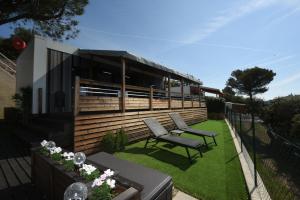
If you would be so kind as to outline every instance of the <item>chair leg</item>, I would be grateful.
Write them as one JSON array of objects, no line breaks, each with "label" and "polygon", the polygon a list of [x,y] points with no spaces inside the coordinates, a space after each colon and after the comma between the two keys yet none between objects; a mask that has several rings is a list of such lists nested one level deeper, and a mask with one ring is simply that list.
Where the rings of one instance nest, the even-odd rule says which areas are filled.
[{"label": "chair leg", "polygon": [[190,162],[192,163],[192,161],[189,151],[187,147],[185,147],[188,157]]},{"label": "chair leg", "polygon": [[146,148],[149,141],[150,137],[148,137],[146,142],[144,148]]},{"label": "chair leg", "polygon": [[215,136],[213,136],[213,139],[216,146],[217,146],[216,139],[215,141]]},{"label": "chair leg", "polygon": [[200,156],[203,157],[203,155],[201,149],[201,145],[198,149]]},{"label": "chair leg", "polygon": [[208,146],[205,136],[202,136],[205,144],[208,149]]}]

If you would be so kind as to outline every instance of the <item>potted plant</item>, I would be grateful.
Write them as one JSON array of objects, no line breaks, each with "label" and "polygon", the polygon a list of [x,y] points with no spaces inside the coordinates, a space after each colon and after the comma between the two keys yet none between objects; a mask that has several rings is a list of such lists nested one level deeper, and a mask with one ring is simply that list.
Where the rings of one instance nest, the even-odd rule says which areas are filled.
[{"label": "potted plant", "polygon": [[112,200],[139,199],[139,193],[137,189],[141,189],[141,187],[136,189],[121,183],[122,178],[119,178],[115,172],[110,169],[103,170],[101,175],[101,168],[85,162],[85,156],[83,153],[79,152],[75,154],[72,152],[65,152],[61,147],[56,147],[54,142],[50,141],[42,141],[40,147],[32,149],[32,181],[40,191],[44,194],[46,199],[62,199],[66,189],[69,185],[76,182],[80,182],[86,185],[89,190],[89,199],[99,199],[99,195],[103,199]]}]

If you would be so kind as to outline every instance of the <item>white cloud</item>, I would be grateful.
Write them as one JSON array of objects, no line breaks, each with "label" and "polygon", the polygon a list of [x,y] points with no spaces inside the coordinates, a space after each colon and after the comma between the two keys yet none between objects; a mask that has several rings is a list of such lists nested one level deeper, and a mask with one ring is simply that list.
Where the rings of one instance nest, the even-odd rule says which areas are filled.
[{"label": "white cloud", "polygon": [[[144,35],[131,34],[117,33],[109,32],[88,27],[84,26],[80,26],[80,29],[83,29],[82,34],[89,37],[95,41],[99,40],[99,36],[91,36],[96,33],[98,34],[102,34],[115,37],[122,37],[129,38],[146,40],[157,41],[179,44],[179,46],[183,45],[187,45],[189,44],[187,41],[183,40],[173,40],[165,38],[161,38]],[[263,49],[252,48],[252,47],[239,46],[227,44],[207,43],[199,42],[194,44],[198,45],[209,46],[224,48],[231,49],[245,50],[246,51],[261,52],[272,53],[271,51]],[[169,48],[173,50],[174,47]]]},{"label": "white cloud", "polygon": [[282,62],[288,60],[293,59],[291,58],[295,57],[295,55],[286,55],[288,56],[284,56],[276,59],[270,60],[266,62],[256,64],[259,66],[265,66],[273,64]]},{"label": "white cloud", "polygon": [[[203,27],[201,27],[191,35],[189,36],[185,39],[185,43],[189,44],[196,43],[202,40],[230,23],[248,14],[252,13],[261,9],[266,8],[272,6],[276,4],[283,4],[287,6],[292,6],[299,5],[300,0],[252,0],[247,3],[231,9],[224,12],[224,14],[215,17],[210,21]],[[282,17],[287,17],[291,15],[292,14],[286,14],[286,15]],[[293,13],[299,10],[297,9],[298,10],[293,10]]]},{"label": "white cloud", "polygon": [[270,85],[270,88],[274,89],[275,88],[281,87],[287,85],[300,79],[300,72],[297,73],[292,75],[286,78],[279,81],[275,82],[274,83]]}]

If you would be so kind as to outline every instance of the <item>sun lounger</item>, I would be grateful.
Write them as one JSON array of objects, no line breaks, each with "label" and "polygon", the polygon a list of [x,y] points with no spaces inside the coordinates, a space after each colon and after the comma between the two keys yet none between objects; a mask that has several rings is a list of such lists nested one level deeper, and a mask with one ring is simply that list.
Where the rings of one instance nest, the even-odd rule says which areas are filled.
[{"label": "sun lounger", "polygon": [[187,133],[199,136],[202,136],[206,145],[207,146],[208,146],[207,142],[205,138],[206,137],[212,137],[214,141],[215,145],[217,145],[215,138],[215,137],[217,134],[216,133],[202,130],[193,129],[188,126],[180,115],[179,113],[169,113],[169,115],[178,129],[183,131]]},{"label": "sun lounger", "polygon": [[191,157],[188,149],[190,148],[198,150],[199,153],[202,158],[201,146],[202,148],[203,144],[200,141],[182,137],[177,136],[169,134],[169,133],[156,119],[152,118],[148,118],[144,119],[144,122],[153,134],[147,138],[146,144],[145,145],[145,149],[150,139],[154,139],[158,142],[161,141],[170,143],[176,145],[181,146],[185,148],[190,162],[192,162],[192,158]]}]

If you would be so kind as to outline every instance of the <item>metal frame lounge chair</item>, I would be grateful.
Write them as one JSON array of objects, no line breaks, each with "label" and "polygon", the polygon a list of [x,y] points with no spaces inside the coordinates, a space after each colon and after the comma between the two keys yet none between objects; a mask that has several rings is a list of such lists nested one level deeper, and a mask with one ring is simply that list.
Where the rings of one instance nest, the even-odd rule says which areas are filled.
[{"label": "metal frame lounge chair", "polygon": [[179,113],[169,113],[169,115],[178,129],[183,131],[187,133],[199,136],[202,136],[207,147],[208,147],[208,145],[205,137],[212,137],[214,141],[215,145],[217,145],[215,138],[215,137],[217,134],[216,133],[202,130],[193,129],[188,126],[180,115]]},{"label": "metal frame lounge chair", "polygon": [[152,118],[147,118],[143,120],[144,122],[153,134],[152,134],[148,137],[144,147],[145,149],[150,139],[155,139],[157,144],[160,141],[167,142],[176,145],[181,146],[185,148],[188,156],[188,158],[192,163],[192,159],[189,152],[188,148],[190,148],[194,149],[198,151],[201,157],[202,157],[201,146],[202,148],[203,144],[201,141],[185,138],[169,134],[169,133],[156,119]]}]

